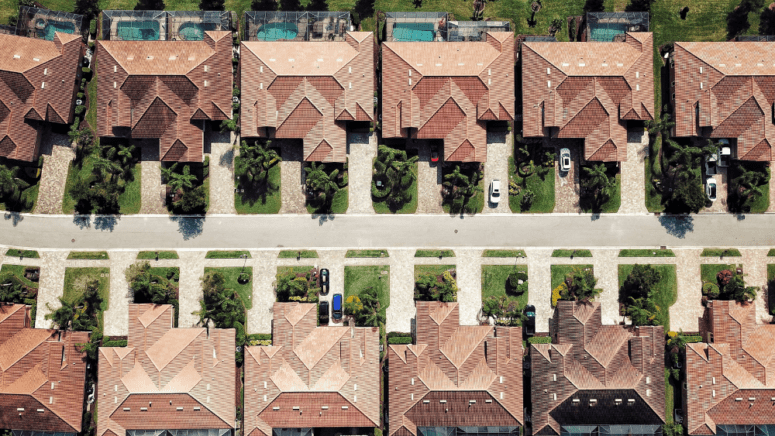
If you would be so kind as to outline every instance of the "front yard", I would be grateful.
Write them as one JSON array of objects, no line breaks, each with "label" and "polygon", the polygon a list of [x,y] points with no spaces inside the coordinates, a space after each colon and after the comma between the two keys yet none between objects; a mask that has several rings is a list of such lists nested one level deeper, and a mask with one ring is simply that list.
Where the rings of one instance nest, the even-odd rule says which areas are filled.
[{"label": "front yard", "polygon": [[[252,275],[252,267],[223,267],[205,267],[205,274],[216,271],[222,273],[225,279],[224,284],[226,291],[235,291],[239,296],[246,309],[252,309],[252,303],[253,284]],[[241,275],[247,281],[240,280]],[[247,277],[242,275],[247,273]]]},{"label": "front yard", "polygon": [[[651,297],[650,299],[658,309],[651,324],[664,326],[664,332],[670,331],[670,316],[669,309],[677,300],[677,288],[676,265],[662,265],[656,264],[650,266],[660,274],[661,278],[650,290]],[[619,287],[622,288],[627,278],[633,270],[636,265],[625,265],[619,264],[618,271]],[[620,294],[620,302],[626,306],[630,305],[631,301],[622,301],[622,297]]]},{"label": "front yard", "polygon": [[515,144],[514,155],[509,158],[509,205],[512,212],[519,213],[551,213],[555,206],[555,158],[553,150],[545,149],[541,143],[523,143],[518,141],[519,136],[515,136]]},{"label": "front yard", "polygon": [[[375,292],[378,300],[379,306],[380,317],[384,320],[386,316],[386,311],[390,304],[390,276],[389,274],[390,268],[387,264],[382,266],[346,266],[344,280],[344,298],[345,302],[351,301],[350,296],[359,297],[359,300],[365,300],[363,295],[365,291]],[[380,330],[385,330],[382,325]]]}]

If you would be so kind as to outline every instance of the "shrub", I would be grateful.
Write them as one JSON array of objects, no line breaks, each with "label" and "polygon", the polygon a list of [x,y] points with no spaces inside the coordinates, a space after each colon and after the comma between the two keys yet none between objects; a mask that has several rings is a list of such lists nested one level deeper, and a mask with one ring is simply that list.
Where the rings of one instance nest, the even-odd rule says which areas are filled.
[{"label": "shrub", "polygon": [[717,280],[718,284],[722,287],[727,285],[733,277],[733,273],[729,270],[721,270],[717,275]]},{"label": "shrub", "polygon": [[568,288],[566,284],[562,283],[552,290],[552,298],[551,303],[552,307],[556,307],[557,303],[557,301],[559,301],[563,295],[567,293]]},{"label": "shrub", "polygon": [[77,98],[80,99],[84,99],[85,97],[84,93],[80,92],[78,93],[77,94]]},{"label": "shrub", "polygon": [[239,275],[238,280],[239,282],[244,284],[249,282],[251,277],[249,277],[251,276],[247,273],[244,272]]},{"label": "shrub", "polygon": [[705,282],[702,287],[702,295],[708,296],[708,298],[714,299],[718,297],[720,293],[719,287],[715,284],[709,282]]},{"label": "shrub", "polygon": [[387,338],[388,344],[412,344],[412,338],[410,337],[389,337]]},{"label": "shrub", "polygon": [[550,344],[551,342],[551,337],[535,336],[528,338],[528,343],[533,344]]},{"label": "shrub", "polygon": [[521,200],[521,206],[522,210],[529,210],[532,205],[534,201],[535,195],[531,190],[527,189],[526,189]]}]

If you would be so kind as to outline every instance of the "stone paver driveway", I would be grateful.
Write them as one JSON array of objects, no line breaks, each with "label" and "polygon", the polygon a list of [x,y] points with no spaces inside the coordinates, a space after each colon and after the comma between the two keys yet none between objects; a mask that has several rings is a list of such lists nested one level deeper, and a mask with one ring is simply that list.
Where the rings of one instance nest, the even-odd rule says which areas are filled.
[{"label": "stone paver driveway", "polygon": [[372,162],[377,154],[377,138],[375,133],[350,133],[348,136],[348,168],[349,202],[348,213],[353,213],[374,214],[375,212],[372,206],[371,191],[372,169]]},{"label": "stone paver driveway", "polygon": [[49,133],[44,135],[41,153],[44,155],[44,161],[35,213],[46,214],[59,214],[63,213],[62,206],[69,166],[75,157],[75,153],[70,144],[68,136]]},{"label": "stone paver driveway", "polygon": [[[509,177],[508,170],[508,159],[513,153],[513,135],[509,132],[487,132],[487,162],[485,165],[485,197],[486,199],[483,213],[510,213],[508,190]],[[493,179],[499,179],[501,187],[501,201],[497,204],[491,204],[489,201],[489,186]]]},{"label": "stone paver driveway", "polygon": [[[580,159],[579,154],[584,151],[579,147],[559,143],[560,141],[552,141],[558,143],[555,146],[556,159],[555,166],[555,213],[580,213],[581,211],[579,203],[580,197],[579,174],[580,168]],[[561,173],[559,167],[560,149],[566,147],[570,150],[572,162],[570,171]]]},{"label": "stone paver driveway", "polygon": [[301,141],[283,139],[279,140],[280,144],[280,152],[282,160],[280,164],[281,172],[281,200],[282,204],[279,213],[298,213],[302,214],[307,213],[304,192],[304,176],[302,168],[303,158]]},{"label": "stone paver driveway", "polygon": [[628,131],[627,156],[627,161],[620,163],[621,181],[621,205],[618,213],[648,213],[645,203],[645,160],[648,154],[648,136],[644,130],[638,130],[634,131]]},{"label": "stone paver driveway", "polygon": [[222,134],[218,132],[209,132],[208,134],[211,145],[210,164],[209,168],[210,178],[210,202],[208,213],[217,214],[235,214],[234,181],[234,159],[236,152],[231,143],[231,139],[229,134]]},{"label": "stone paver driveway", "polygon": [[[407,140],[407,149],[416,148],[419,156],[418,169],[418,204],[417,213],[443,213],[441,190],[442,179],[441,162],[432,163],[430,159],[430,145],[428,141],[424,140],[417,140],[413,141]],[[440,155],[442,151],[440,148]]]}]

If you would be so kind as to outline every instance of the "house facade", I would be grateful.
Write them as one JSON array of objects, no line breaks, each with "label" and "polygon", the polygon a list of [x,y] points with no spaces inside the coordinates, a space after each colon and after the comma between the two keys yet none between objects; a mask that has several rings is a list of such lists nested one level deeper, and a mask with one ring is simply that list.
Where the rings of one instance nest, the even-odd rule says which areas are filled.
[{"label": "house facade", "polygon": [[234,360],[235,344],[235,329],[173,328],[174,310],[172,305],[130,304],[128,345],[124,347],[103,347],[99,349],[98,363],[99,377],[97,392],[99,403],[96,435],[101,436],[163,436],[167,433],[176,436],[231,436],[236,423],[236,368]]},{"label": "house facade", "polygon": [[530,352],[531,360],[531,388],[533,435],[661,435],[665,417],[664,351],[665,345],[663,326],[643,326],[630,330],[618,325],[603,325],[600,302],[587,303],[568,301],[558,301],[550,327],[551,344],[532,344]]},{"label": "house facade", "polygon": [[0,84],[0,157],[29,162],[38,159],[43,132],[47,130],[48,123],[65,125],[73,122],[75,98],[79,83],[80,64],[83,54],[83,43],[80,35],[56,32],[51,40],[5,34],[0,34]]},{"label": "house facade", "polygon": [[205,31],[202,41],[140,40],[101,40],[96,42],[98,93],[97,130],[100,137],[115,138],[158,139],[160,160],[174,162],[202,162],[205,122],[231,119],[233,78],[232,65],[232,33],[228,31]]},{"label": "house facade", "polygon": [[370,327],[317,327],[317,304],[301,303],[275,303],[273,307],[273,341],[271,346],[249,346],[245,352],[245,434],[249,436],[307,436],[322,430],[333,430],[338,428],[359,429],[357,434],[367,434],[380,425],[380,360],[379,329]]},{"label": "house facade", "polygon": [[758,323],[755,303],[742,304],[735,301],[712,300],[707,303],[704,336],[707,343],[691,343],[686,345],[686,383],[681,386],[686,408],[686,424],[689,435],[722,435],[726,436],[765,435],[775,431],[775,369],[775,350],[773,346],[775,335],[775,325]]},{"label": "house facade", "polygon": [[390,436],[420,436],[519,435],[523,424],[522,329],[518,327],[459,326],[459,303],[451,303],[416,301],[416,343],[411,345],[389,345],[387,352],[389,371],[389,420]]},{"label": "house facade", "polygon": [[622,42],[543,42],[527,41],[522,44],[522,90],[523,136],[527,138],[578,138],[584,140],[584,160],[610,162],[627,160],[627,129],[630,122],[642,123],[654,119],[653,35],[649,32],[626,32]]},{"label": "house facade", "polygon": [[675,123],[673,135],[677,137],[699,137],[716,141],[726,138],[735,148],[736,159],[767,162],[772,160],[772,146],[775,142],[775,125],[773,119],[773,104],[775,100],[775,58],[772,42],[730,42],[676,42],[670,58],[670,74],[672,109],[672,118]]},{"label": "house facade", "polygon": [[[472,29],[468,33],[477,35],[454,38],[456,30],[448,26],[446,14],[430,23],[418,23],[407,13],[409,22],[403,22],[400,17],[388,22],[390,39],[382,44],[382,137],[387,138],[440,139],[444,141],[443,157],[445,161],[472,162],[485,162],[487,158],[487,124],[491,121],[514,121],[515,93],[514,58],[514,35],[507,27],[492,29],[485,27]],[[421,24],[429,24],[428,30],[422,30]],[[422,34],[429,34],[429,38],[423,38]]]},{"label": "house facade", "polygon": [[0,375],[2,382],[0,389],[0,428],[12,430],[15,436],[52,436],[56,435],[73,436],[81,432],[86,368],[86,354],[78,350],[77,344],[89,342],[89,332],[78,332],[31,328],[30,306],[15,304],[0,304]]}]

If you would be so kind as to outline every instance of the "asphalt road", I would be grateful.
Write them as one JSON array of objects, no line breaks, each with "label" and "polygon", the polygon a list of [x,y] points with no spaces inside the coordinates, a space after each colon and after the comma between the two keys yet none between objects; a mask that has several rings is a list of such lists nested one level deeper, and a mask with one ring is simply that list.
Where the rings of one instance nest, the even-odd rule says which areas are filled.
[{"label": "asphalt road", "polygon": [[294,215],[178,217],[158,216],[87,217],[6,214],[0,222],[0,245],[46,249],[143,249],[228,248],[253,249],[284,247],[329,248],[471,247],[538,247],[543,246],[576,248],[591,247],[652,247],[665,245],[673,247],[758,246],[775,247],[775,215],[751,215],[739,217],[727,214],[712,214],[687,217],[659,217],[647,215],[604,215],[595,217],[587,215],[479,215],[471,217],[428,215],[349,215],[327,216]]}]

